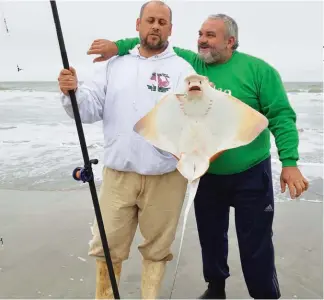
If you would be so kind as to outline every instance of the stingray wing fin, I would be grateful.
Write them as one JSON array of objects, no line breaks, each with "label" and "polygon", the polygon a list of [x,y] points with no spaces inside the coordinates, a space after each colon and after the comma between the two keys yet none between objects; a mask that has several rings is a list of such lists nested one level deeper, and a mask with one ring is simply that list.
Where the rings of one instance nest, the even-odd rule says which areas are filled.
[{"label": "stingray wing fin", "polygon": [[134,130],[154,146],[162,150],[169,152],[179,159],[180,155],[179,148],[179,142],[184,124],[184,115],[181,109],[181,102],[184,96],[179,94],[168,94],[163,97],[153,109],[135,124]]},{"label": "stingray wing fin", "polygon": [[252,142],[268,125],[268,121],[266,117],[251,107],[234,97],[224,92],[215,89],[211,88],[206,89],[206,96],[212,100],[211,108],[205,119],[204,126],[208,132],[210,139],[207,145],[209,151],[207,151],[211,161],[215,160],[220,154],[226,150],[246,145]]}]

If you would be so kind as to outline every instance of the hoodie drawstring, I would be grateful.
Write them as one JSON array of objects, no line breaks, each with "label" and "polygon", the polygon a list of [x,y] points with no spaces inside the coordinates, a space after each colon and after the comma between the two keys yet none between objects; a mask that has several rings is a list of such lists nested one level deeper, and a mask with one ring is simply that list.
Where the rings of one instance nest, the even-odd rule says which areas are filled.
[{"label": "hoodie drawstring", "polygon": [[[137,64],[136,71],[136,85],[137,91],[140,91],[139,84],[139,69],[140,59],[140,55],[137,55],[137,62],[136,66]],[[133,99],[133,106],[136,111],[137,111],[136,102],[136,98],[138,97],[134,96]]]}]

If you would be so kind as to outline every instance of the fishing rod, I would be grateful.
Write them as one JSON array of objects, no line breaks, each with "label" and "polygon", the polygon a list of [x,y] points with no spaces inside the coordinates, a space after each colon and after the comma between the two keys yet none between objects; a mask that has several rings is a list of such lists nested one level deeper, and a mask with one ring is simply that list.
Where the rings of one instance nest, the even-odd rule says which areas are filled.
[{"label": "fishing rod", "polygon": [[[82,125],[75,94],[74,90],[69,90],[73,111],[83,157],[84,161],[84,168],[77,167],[73,172],[72,175],[75,180],[81,180],[84,182],[88,182],[92,198],[97,221],[105,256],[114,297],[116,299],[120,299],[117,283],[109,250],[108,242],[106,236],[98,199],[95,186],[92,168],[92,164],[97,164],[99,160],[95,159],[90,160],[88,153]],[[55,24],[63,65],[65,69],[69,70],[69,64],[64,41],[58,12],[55,0],[50,0],[51,7]]]}]

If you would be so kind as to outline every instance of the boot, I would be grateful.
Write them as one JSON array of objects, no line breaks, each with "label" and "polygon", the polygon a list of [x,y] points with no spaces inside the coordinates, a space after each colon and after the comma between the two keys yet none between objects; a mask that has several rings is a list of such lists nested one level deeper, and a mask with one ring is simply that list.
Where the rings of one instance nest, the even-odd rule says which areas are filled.
[{"label": "boot", "polygon": [[141,295],[142,299],[157,299],[159,292],[159,291],[164,274],[166,265],[166,261],[162,261],[156,262],[147,260],[143,260],[142,280],[141,285]]},{"label": "boot", "polygon": [[207,290],[197,299],[226,299],[225,284],[226,283],[216,284],[210,283],[209,282]]},{"label": "boot", "polygon": [[[107,266],[106,261],[98,260],[96,260],[96,299],[114,299],[113,292],[111,285],[109,274]],[[117,264],[113,264],[114,271],[116,279],[117,285],[119,285],[120,277],[121,273],[122,263],[115,263]]]}]

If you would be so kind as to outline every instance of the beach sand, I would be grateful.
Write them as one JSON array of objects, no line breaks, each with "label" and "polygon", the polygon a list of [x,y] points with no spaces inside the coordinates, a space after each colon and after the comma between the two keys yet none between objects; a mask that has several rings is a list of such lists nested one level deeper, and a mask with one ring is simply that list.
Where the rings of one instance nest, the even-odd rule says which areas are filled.
[{"label": "beach sand", "polygon": [[[95,266],[94,259],[87,256],[88,245],[91,235],[90,227],[94,217],[94,212],[89,189],[83,189],[78,191],[56,192],[0,190],[0,235],[3,239],[4,246],[0,253],[0,298],[43,298],[54,299],[71,298],[94,299],[95,283]],[[274,238],[278,276],[283,299],[323,299],[323,209],[322,202],[316,203],[301,201],[290,201],[275,204]],[[206,288],[202,274],[200,250],[193,209],[192,207],[188,222],[178,274],[172,298],[179,299],[196,299]],[[121,298],[140,298],[141,258],[136,246],[142,241],[138,231],[131,252],[129,260],[125,263],[121,279],[120,292]],[[227,282],[227,298],[249,298],[242,274],[240,263],[232,211],[229,239],[230,244],[229,263],[231,275]],[[176,261],[176,256],[173,262],[169,264],[160,294],[160,298],[169,298]],[[175,255],[177,254],[183,218],[181,220],[176,240],[173,247]]]}]

